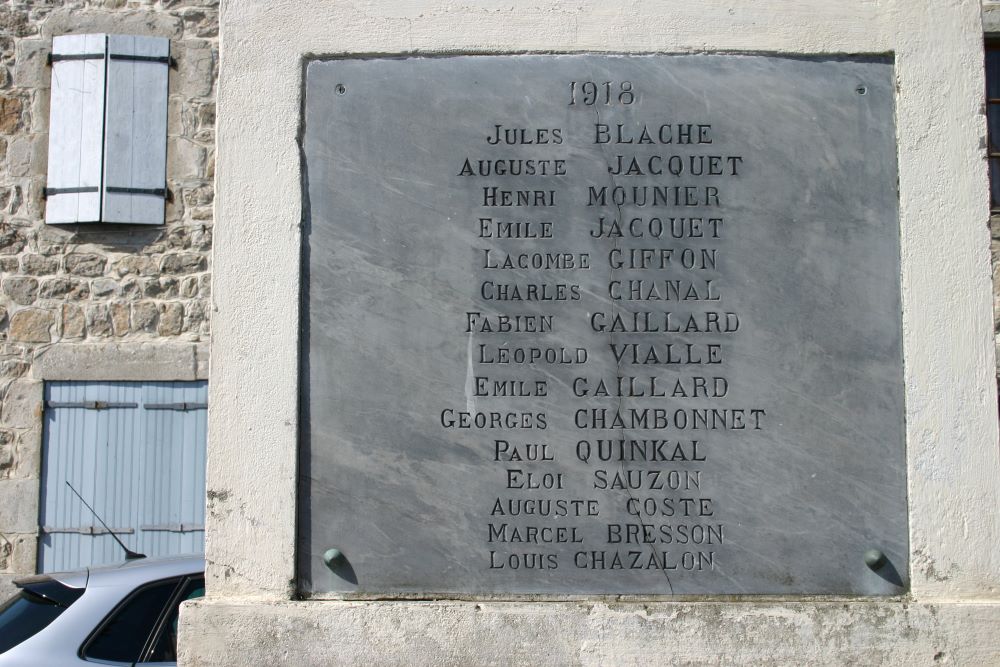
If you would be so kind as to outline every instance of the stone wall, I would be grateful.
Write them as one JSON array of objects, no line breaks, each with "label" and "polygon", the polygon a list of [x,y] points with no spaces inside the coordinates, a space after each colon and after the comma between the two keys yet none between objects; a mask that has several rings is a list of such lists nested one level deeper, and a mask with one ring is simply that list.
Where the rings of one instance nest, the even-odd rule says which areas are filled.
[{"label": "stone wall", "polygon": [[[196,347],[208,340],[215,153],[215,84],[218,72],[218,0],[30,0],[5,3],[0,9],[0,580],[35,570],[41,439],[41,386],[44,379],[141,379],[178,379],[192,376],[190,365],[177,362],[178,349]],[[166,225],[162,226],[92,225],[49,226],[44,223],[50,76],[47,58],[54,35],[89,32],[169,36],[175,64],[169,74]],[[44,373],[38,361],[47,357]],[[193,375],[205,376],[203,367]]]}]

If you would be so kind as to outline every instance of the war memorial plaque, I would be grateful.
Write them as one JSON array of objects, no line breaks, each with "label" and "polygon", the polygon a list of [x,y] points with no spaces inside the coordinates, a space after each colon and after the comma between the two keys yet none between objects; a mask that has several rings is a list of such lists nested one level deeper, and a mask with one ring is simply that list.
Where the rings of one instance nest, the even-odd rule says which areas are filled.
[{"label": "war memorial plaque", "polygon": [[[299,584],[302,595],[565,594],[898,594],[907,590],[907,531],[898,220],[892,62],[881,58],[814,59],[735,55],[525,55],[325,60],[309,63],[305,76],[302,421],[299,506]],[[883,553],[886,562],[866,565],[864,554]]]}]

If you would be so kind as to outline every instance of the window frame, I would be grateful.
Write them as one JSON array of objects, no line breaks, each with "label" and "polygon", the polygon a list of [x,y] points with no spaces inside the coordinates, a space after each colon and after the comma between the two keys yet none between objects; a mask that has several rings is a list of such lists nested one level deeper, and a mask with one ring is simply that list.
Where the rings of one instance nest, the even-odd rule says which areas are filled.
[{"label": "window frame", "polygon": [[[990,107],[1000,108],[1000,97],[991,98],[989,94],[990,64],[989,53],[1000,53],[1000,33],[986,33],[984,37],[984,51],[983,55],[984,77],[983,81],[984,87],[985,114],[987,123],[986,148],[987,165],[989,186],[989,208],[991,217],[1000,215],[1000,200],[994,201],[995,180],[1000,181],[1000,173],[994,173],[1000,170],[994,170],[993,164],[994,160],[1000,161],[1000,137],[992,137],[990,130]],[[996,75],[1000,78],[1000,63],[998,63]],[[992,151],[994,142],[998,150]]]},{"label": "window frame", "polygon": [[192,582],[200,581],[203,590],[205,586],[205,574],[183,576],[181,581],[174,591],[164,610],[147,639],[139,664],[161,665],[166,664],[176,664],[176,662],[155,662],[149,661],[151,653],[155,650],[157,642],[164,631],[174,612],[179,612],[179,604],[190,598],[182,596]]},{"label": "window frame", "polygon": [[[169,577],[143,583],[131,591],[116,604],[92,630],[77,651],[77,656],[82,660],[93,664],[116,665],[128,665],[147,664],[146,660],[153,648],[153,638],[158,637],[163,624],[174,607],[180,603],[179,596],[190,580],[204,576],[200,574],[190,574]],[[138,657],[133,663],[111,661],[86,656],[87,650],[105,628],[127,604],[145,591],[168,582],[173,582],[174,586],[171,592],[144,640]]]}]

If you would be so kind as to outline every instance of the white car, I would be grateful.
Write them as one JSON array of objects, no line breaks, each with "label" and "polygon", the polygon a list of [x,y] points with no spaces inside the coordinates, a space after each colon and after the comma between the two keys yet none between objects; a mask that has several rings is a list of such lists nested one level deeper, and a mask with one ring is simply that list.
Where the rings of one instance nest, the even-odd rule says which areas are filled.
[{"label": "white car", "polygon": [[204,559],[200,557],[132,560],[117,566],[91,568],[69,573],[43,574],[17,580],[18,593],[0,606],[0,667],[93,665],[176,664],[176,641],[179,603],[204,595]]}]

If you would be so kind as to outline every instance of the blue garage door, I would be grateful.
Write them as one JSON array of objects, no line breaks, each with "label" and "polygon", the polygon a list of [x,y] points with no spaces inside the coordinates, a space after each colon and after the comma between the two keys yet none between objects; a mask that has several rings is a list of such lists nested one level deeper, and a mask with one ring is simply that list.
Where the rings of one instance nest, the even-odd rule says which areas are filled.
[{"label": "blue garage door", "polygon": [[124,553],[107,531],[69,488],[68,481],[129,548],[153,557],[204,552],[205,469],[207,382],[51,382],[46,384],[43,459],[40,512],[39,572],[49,572],[123,561]]}]

